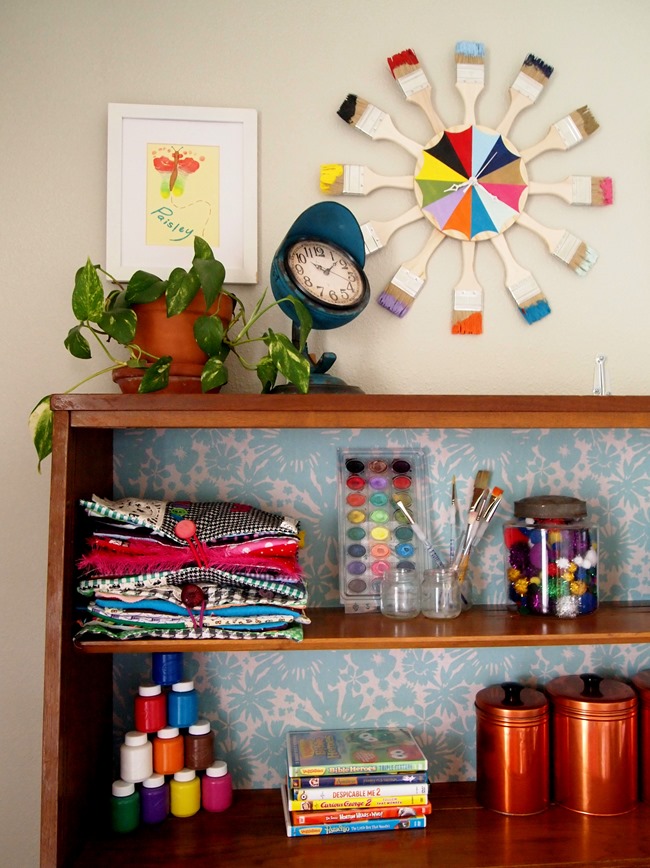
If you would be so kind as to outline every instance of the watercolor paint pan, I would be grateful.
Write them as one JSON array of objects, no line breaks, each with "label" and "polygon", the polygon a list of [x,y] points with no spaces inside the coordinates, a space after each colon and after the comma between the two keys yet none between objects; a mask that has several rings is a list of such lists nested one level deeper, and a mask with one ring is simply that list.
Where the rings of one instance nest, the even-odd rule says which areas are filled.
[{"label": "watercolor paint pan", "polygon": [[399,565],[410,566],[421,572],[425,567],[426,553],[397,502],[402,501],[412,516],[424,527],[428,526],[426,478],[423,452],[406,449],[357,450],[338,449],[338,498],[340,599],[347,613],[378,611],[382,578],[391,569]]}]

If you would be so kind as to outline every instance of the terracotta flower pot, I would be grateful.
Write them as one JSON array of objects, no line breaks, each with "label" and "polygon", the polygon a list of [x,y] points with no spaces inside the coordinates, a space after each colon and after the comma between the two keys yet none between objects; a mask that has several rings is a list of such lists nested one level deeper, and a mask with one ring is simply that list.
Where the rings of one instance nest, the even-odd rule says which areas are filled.
[{"label": "terracotta flower pot", "polygon": [[[201,392],[200,376],[207,358],[194,339],[193,329],[195,321],[206,313],[202,294],[198,294],[185,311],[172,317],[167,317],[165,297],[152,302],[133,306],[138,318],[134,342],[147,352],[158,357],[169,355],[173,358],[170,370],[169,384],[166,388],[166,392]],[[113,379],[124,393],[137,393],[144,369],[124,367],[113,372]],[[233,310],[233,299],[228,295],[220,294],[210,309],[209,314],[217,313],[226,328],[231,319]]]}]

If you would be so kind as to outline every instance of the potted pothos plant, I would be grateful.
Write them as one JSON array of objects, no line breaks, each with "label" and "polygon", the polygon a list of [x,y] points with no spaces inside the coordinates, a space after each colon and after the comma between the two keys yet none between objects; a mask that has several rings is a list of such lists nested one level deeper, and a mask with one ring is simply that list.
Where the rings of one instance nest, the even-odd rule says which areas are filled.
[{"label": "potted pothos plant", "polygon": [[[246,370],[255,371],[263,392],[270,392],[281,374],[303,394],[309,389],[310,365],[305,349],[312,321],[309,311],[298,299],[289,297],[267,303],[264,290],[249,315],[239,297],[224,288],[225,269],[204,239],[195,236],[193,263],[189,269],[175,268],[166,279],[141,270],[135,272],[126,284],[115,279],[106,270],[89,259],[76,273],[71,302],[77,322],[68,332],[63,344],[73,356],[80,359],[92,359],[94,348],[100,348],[109,363],[63,392],[72,392],[95,377],[110,372],[117,383],[125,373],[140,373],[137,392],[146,393],[167,389],[174,370],[174,349],[153,352],[139,342],[139,326],[150,309],[164,305],[165,319],[183,316],[199,303],[191,328],[196,347],[201,352],[200,392],[216,391],[228,382],[227,359],[234,357]],[[51,394],[41,399],[30,414],[29,425],[40,464],[52,451],[52,423]],[[268,328],[259,337],[250,333],[269,310],[282,302],[292,304],[295,309],[298,341]],[[266,345],[266,354],[256,361],[246,357],[246,349],[257,343]],[[127,359],[120,358],[113,352],[113,346],[127,350]],[[101,276],[109,282],[106,288]]]}]

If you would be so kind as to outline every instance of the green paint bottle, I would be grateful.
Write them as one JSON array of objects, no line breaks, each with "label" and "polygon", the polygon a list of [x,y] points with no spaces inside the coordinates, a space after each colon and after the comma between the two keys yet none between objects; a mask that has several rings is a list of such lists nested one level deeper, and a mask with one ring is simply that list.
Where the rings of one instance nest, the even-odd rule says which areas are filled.
[{"label": "green paint bottle", "polygon": [[134,783],[124,781],[120,779],[113,782],[112,786],[111,817],[113,831],[120,833],[128,833],[138,828],[140,817],[140,794],[136,791]]}]

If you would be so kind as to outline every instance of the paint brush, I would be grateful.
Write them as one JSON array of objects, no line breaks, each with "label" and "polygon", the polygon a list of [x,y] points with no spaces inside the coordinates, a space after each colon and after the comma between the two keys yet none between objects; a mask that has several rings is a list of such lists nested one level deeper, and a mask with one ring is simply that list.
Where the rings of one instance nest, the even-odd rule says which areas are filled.
[{"label": "paint brush", "polygon": [[505,269],[505,284],[523,316],[529,324],[536,322],[550,314],[551,310],[548,301],[533,275],[516,261],[503,234],[489,238],[502,261]]},{"label": "paint brush", "polygon": [[404,213],[388,221],[369,221],[361,225],[361,229],[364,241],[366,255],[373,253],[385,246],[393,234],[399,229],[424,217],[422,210],[418,205],[414,205]]},{"label": "paint brush", "polygon": [[462,260],[463,264],[460,279],[454,288],[453,297],[452,334],[482,334],[483,290],[475,274],[474,263],[476,243],[472,241],[461,241]]},{"label": "paint brush", "polygon": [[378,303],[383,307],[398,317],[402,317],[406,315],[425,284],[428,262],[437,248],[447,236],[434,227],[427,241],[420,251],[411,259],[403,263],[393,277],[391,281],[378,298]]},{"label": "paint brush", "polygon": [[590,136],[598,129],[599,125],[588,106],[585,105],[553,124],[544,138],[535,145],[520,152],[521,157],[526,163],[541,154],[551,150],[569,150]]},{"label": "paint brush", "polygon": [[435,567],[443,569],[444,565],[437,552],[426,536],[423,530],[416,522],[402,502],[401,500],[397,501],[397,505],[402,511],[412,527],[415,534],[425,547],[432,560]]},{"label": "paint brush", "polygon": [[457,495],[456,477],[454,473],[452,478],[451,495],[451,501],[450,506],[451,516],[449,524],[449,562],[453,563],[455,556],[456,548],[461,532],[461,526],[460,513]]},{"label": "paint brush", "polygon": [[418,160],[423,150],[421,145],[403,134],[396,128],[389,114],[355,94],[349,94],[336,113],[347,123],[376,140],[388,140],[397,144]]},{"label": "paint brush", "polygon": [[463,551],[463,554],[458,569],[458,578],[460,582],[464,581],[469,564],[472,552],[482,537],[488,525],[497,509],[502,497],[503,490],[495,486],[490,494],[486,489],[479,505],[478,515],[474,524],[472,537],[468,541]]},{"label": "paint brush", "polygon": [[488,525],[496,512],[502,498],[503,493],[503,489],[494,486],[489,496],[485,501],[485,506],[479,518],[478,528],[473,543],[474,547],[482,538]]},{"label": "paint brush", "polygon": [[435,110],[432,99],[432,87],[424,71],[421,67],[416,54],[412,49],[408,49],[387,58],[388,65],[394,78],[400,86],[407,101],[419,106],[426,116],[434,132],[438,134],[444,131],[445,125]]},{"label": "paint brush", "polygon": [[[469,553],[484,500],[488,494],[488,486],[490,481],[491,471],[483,469],[478,471],[475,477],[471,500],[462,541],[457,550],[453,564],[454,568],[459,569],[463,561]],[[462,580],[460,573],[458,578]]]},{"label": "paint brush", "polygon": [[543,225],[526,213],[521,213],[518,223],[536,234],[544,241],[552,255],[558,258],[579,275],[584,275],[592,268],[598,258],[598,253],[584,242],[566,230],[547,227]]},{"label": "paint brush", "polygon": [[477,97],[483,91],[485,80],[485,71],[484,60],[485,48],[483,43],[468,41],[458,41],[455,48],[456,74],[456,86],[464,103],[464,115],[463,126],[470,126],[475,124],[475,105]]},{"label": "paint brush", "polygon": [[522,110],[534,104],[543,90],[553,72],[553,67],[534,55],[528,54],[518,74],[509,90],[510,104],[508,109],[502,120],[495,130],[503,136],[507,136],[515,119]]},{"label": "paint brush", "polygon": [[363,165],[341,164],[326,164],[320,166],[320,186],[321,192],[331,195],[350,195],[365,196],[381,188],[388,187],[396,189],[413,189],[413,175],[393,176],[380,175]]},{"label": "paint brush", "polygon": [[530,181],[528,187],[529,194],[538,195],[552,195],[560,198],[571,205],[603,206],[613,204],[613,182],[611,177],[572,175],[562,181],[546,183]]}]

